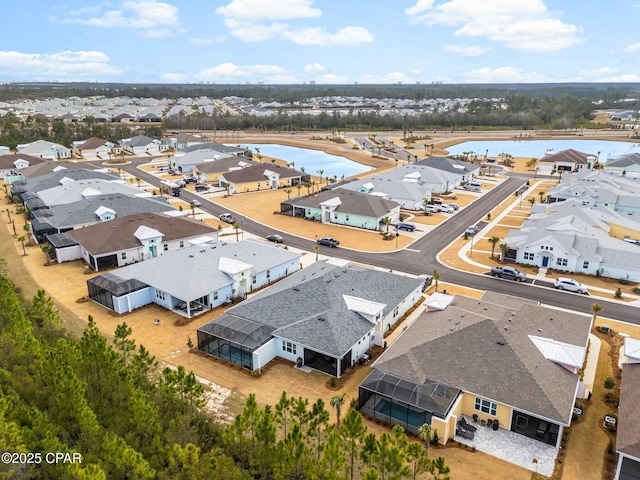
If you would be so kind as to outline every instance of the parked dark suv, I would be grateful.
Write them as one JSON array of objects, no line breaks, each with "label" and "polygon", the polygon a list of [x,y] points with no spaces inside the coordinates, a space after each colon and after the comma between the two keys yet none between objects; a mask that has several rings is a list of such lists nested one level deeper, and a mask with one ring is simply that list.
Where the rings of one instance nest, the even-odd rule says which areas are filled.
[{"label": "parked dark suv", "polygon": [[416,227],[414,224],[408,223],[399,223],[395,225],[395,228],[399,230],[403,230],[411,232],[415,231]]}]

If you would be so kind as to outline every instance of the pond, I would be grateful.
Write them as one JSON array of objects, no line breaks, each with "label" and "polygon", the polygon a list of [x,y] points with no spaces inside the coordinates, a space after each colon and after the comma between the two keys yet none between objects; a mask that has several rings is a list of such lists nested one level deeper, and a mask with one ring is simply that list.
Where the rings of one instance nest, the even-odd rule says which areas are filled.
[{"label": "pond", "polygon": [[256,148],[260,148],[260,154],[264,156],[271,157],[283,160],[289,163],[293,162],[295,170],[303,167],[305,172],[312,175],[318,175],[318,170],[323,170],[323,177],[336,177],[339,181],[343,175],[347,177],[372,170],[370,167],[352,161],[344,157],[330,154],[320,151],[294,147],[270,144],[244,144],[240,146],[251,149],[256,160]]},{"label": "pond", "polygon": [[488,149],[488,157],[498,157],[503,153],[507,153],[514,157],[542,158],[547,154],[569,149],[577,150],[584,153],[596,155],[600,152],[599,160],[604,163],[609,158],[614,158],[631,153],[640,153],[640,143],[590,140],[532,140],[514,141],[498,140],[494,141],[469,141],[452,146],[447,149],[450,155],[460,155],[464,152],[473,152],[482,157]]}]

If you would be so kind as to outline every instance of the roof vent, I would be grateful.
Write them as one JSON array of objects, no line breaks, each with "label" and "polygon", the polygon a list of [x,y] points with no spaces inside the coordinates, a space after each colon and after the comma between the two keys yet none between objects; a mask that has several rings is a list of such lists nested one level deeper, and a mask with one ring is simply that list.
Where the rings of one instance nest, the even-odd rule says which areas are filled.
[{"label": "roof vent", "polygon": [[508,325],[507,327],[506,325],[504,328],[505,331],[508,331],[509,329]]},{"label": "roof vent", "polygon": [[189,258],[194,258],[194,256],[193,255],[189,255]]},{"label": "roof vent", "polygon": [[318,320],[324,322],[325,320],[325,318],[323,317],[318,317]]},{"label": "roof vent", "polygon": [[499,341],[495,342],[498,344],[496,345],[505,346],[505,342]]}]

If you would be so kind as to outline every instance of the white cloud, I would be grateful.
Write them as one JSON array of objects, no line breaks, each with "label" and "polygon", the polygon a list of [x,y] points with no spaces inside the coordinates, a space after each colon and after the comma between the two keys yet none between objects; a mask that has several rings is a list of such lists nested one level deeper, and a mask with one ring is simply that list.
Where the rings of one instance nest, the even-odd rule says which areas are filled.
[{"label": "white cloud", "polygon": [[623,50],[625,53],[634,53],[640,50],[640,42],[638,42],[636,43],[625,46]]},{"label": "white cloud", "polygon": [[188,77],[186,74],[174,73],[165,73],[160,75],[161,79],[167,82],[172,83],[184,83],[188,82]]},{"label": "white cloud", "polygon": [[282,82],[284,81],[275,82],[274,79],[282,79],[287,78],[289,81],[293,79],[290,72],[283,68],[275,65],[238,65],[228,62],[206,69],[200,70],[195,76],[195,81],[213,81],[217,82],[236,81],[244,80],[249,81],[274,81],[274,83],[294,83],[291,81]]},{"label": "white cloud", "polygon": [[399,83],[397,82],[406,83],[415,83],[415,79],[411,78],[404,73],[400,72],[390,72],[385,74],[365,74],[359,77],[358,80],[359,83],[368,84],[382,84]]},{"label": "white cloud", "polygon": [[[142,36],[146,38],[160,38],[172,35],[180,24],[178,13],[178,8],[170,4],[151,0],[127,1],[120,3],[118,7],[114,9],[105,10],[101,7],[85,8],[69,12],[62,18],[52,16],[51,21],[58,23],[73,23],[102,28],[129,28],[143,31]],[[111,7],[111,3],[105,3],[104,7]]]},{"label": "white cloud", "polygon": [[196,38],[194,37],[189,39],[189,43],[195,46],[200,47],[205,47],[210,45],[223,43],[226,39],[226,36],[220,35],[213,38]]},{"label": "white cloud", "polygon": [[216,13],[224,17],[224,24],[231,35],[245,42],[261,42],[277,38],[284,39],[303,46],[355,46],[373,42],[373,35],[363,27],[349,26],[341,28],[334,32],[330,32],[324,27],[297,26],[282,22],[282,20],[289,20],[318,17],[322,15],[321,10],[312,8],[312,0],[234,0],[227,5],[216,9]]},{"label": "white cloud", "polygon": [[553,81],[545,74],[534,72],[526,72],[523,68],[506,66],[494,68],[485,67],[466,72],[464,75],[467,81],[474,83],[527,83],[546,82]]},{"label": "white cloud", "polygon": [[417,76],[421,74],[421,70],[419,69],[414,69],[410,70],[410,73],[415,76]]},{"label": "white cloud", "polygon": [[340,76],[332,74],[323,74],[315,79],[317,84],[346,84],[348,81],[348,77]]},{"label": "white cloud", "polygon": [[282,36],[297,44],[302,45],[333,46],[355,46],[373,42],[373,35],[364,28],[349,26],[341,29],[334,33],[328,33],[324,27],[309,27],[294,29],[289,29],[281,32]]},{"label": "white cloud", "polygon": [[303,70],[307,73],[317,73],[322,72],[326,69],[325,68],[324,66],[318,63],[314,63],[312,64],[306,65]]},{"label": "white cloud", "polygon": [[557,51],[583,42],[579,35],[582,31],[581,27],[563,22],[553,13],[548,10],[542,0],[520,0],[516,2],[509,0],[485,0],[481,2],[474,0],[448,0],[437,5],[431,0],[420,0],[413,6],[405,9],[405,13],[410,17],[409,21],[413,23],[422,23],[429,26],[442,25],[457,28],[455,36],[484,37],[496,43],[501,43],[514,50],[536,52],[546,52]]},{"label": "white cloud", "polygon": [[313,0],[232,0],[228,5],[216,8],[215,12],[223,17],[241,20],[257,21],[266,20],[284,20],[298,18],[313,18],[322,16],[322,10],[312,8]]},{"label": "white cloud", "polygon": [[108,56],[101,52],[95,51],[67,51],[50,54],[35,54],[10,51],[0,51],[0,71],[5,79],[11,78],[24,80],[77,81],[102,81],[112,79],[127,70],[111,65]]},{"label": "white cloud", "polygon": [[599,82],[616,82],[633,83],[640,82],[640,75],[636,74],[622,74],[620,75],[602,78],[597,80]]},{"label": "white cloud", "polygon": [[478,45],[467,46],[463,45],[447,45],[443,47],[443,50],[447,52],[459,54],[468,57],[475,57],[480,56],[490,51],[490,48],[485,47]]}]

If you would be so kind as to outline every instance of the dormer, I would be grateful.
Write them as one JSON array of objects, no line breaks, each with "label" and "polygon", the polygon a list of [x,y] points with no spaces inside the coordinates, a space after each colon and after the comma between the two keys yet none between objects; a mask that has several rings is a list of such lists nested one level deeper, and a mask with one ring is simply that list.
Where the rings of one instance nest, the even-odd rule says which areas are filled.
[{"label": "dormer", "polygon": [[219,264],[218,269],[232,278],[237,283],[241,282],[244,279],[249,279],[251,276],[251,270],[253,265],[234,259],[226,257],[221,257],[219,260]]},{"label": "dormer", "polygon": [[358,192],[360,193],[367,194],[371,193],[371,192],[374,188],[374,184],[370,182],[369,182],[362,185],[358,188]]},{"label": "dormer", "polygon": [[372,301],[357,297],[347,295],[343,295],[343,299],[348,309],[359,314],[373,324],[377,324],[382,317],[383,311],[387,304]]},{"label": "dormer", "polygon": [[421,175],[419,171],[415,171],[408,174],[403,177],[402,181],[410,183],[419,183],[421,179]]},{"label": "dormer", "polygon": [[116,212],[108,207],[100,206],[94,213],[100,220],[101,221],[108,221],[114,219],[116,216]]},{"label": "dormer", "polygon": [[149,246],[156,245],[162,242],[163,234],[157,230],[152,228],[148,227],[142,225],[136,229],[133,235],[139,240],[142,245]]},{"label": "dormer", "polygon": [[85,189],[81,192],[81,195],[85,198],[93,196],[101,195],[103,193],[97,189],[91,188],[90,187]]},{"label": "dormer", "polygon": [[545,359],[549,360],[565,368],[573,373],[577,373],[583,366],[586,353],[586,348],[561,342],[548,338],[529,335],[530,339]]},{"label": "dormer", "polygon": [[68,177],[63,177],[59,180],[59,184],[62,185],[64,185],[68,183],[72,183],[76,181]]}]

